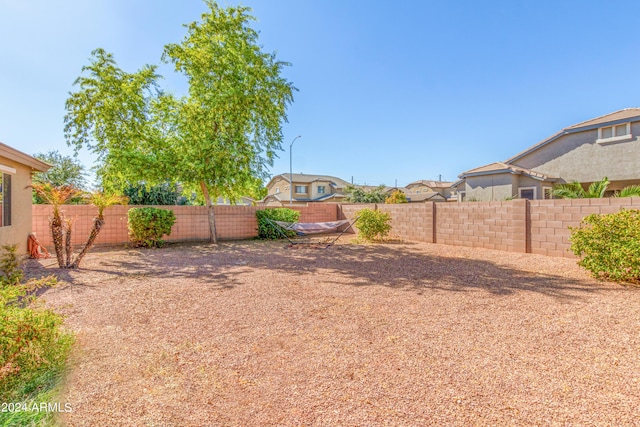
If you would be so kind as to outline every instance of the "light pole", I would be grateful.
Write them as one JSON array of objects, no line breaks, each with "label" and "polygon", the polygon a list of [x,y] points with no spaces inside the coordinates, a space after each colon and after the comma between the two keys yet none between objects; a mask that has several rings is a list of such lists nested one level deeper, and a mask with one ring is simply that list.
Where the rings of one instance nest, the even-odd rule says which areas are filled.
[{"label": "light pole", "polygon": [[297,139],[301,137],[301,135],[297,135],[293,140],[290,145],[290,206],[292,205],[293,195],[293,190],[292,171],[292,148],[294,143]]}]

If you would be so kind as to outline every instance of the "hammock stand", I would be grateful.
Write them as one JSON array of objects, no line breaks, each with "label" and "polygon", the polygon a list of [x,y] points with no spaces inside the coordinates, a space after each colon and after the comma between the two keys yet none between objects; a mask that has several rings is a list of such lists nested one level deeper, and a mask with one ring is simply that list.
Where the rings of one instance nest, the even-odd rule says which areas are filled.
[{"label": "hammock stand", "polygon": [[[291,245],[321,245],[323,249],[330,247],[355,224],[358,218],[351,220],[342,220],[329,222],[307,223],[296,223],[277,221],[263,218],[269,223],[285,238],[289,241]],[[297,236],[304,237],[316,234],[324,234],[334,232],[339,234],[332,241],[330,237],[321,242],[302,241],[294,241],[287,235],[286,231],[293,231]],[[348,226],[340,232],[337,232],[338,228],[348,224]]]}]

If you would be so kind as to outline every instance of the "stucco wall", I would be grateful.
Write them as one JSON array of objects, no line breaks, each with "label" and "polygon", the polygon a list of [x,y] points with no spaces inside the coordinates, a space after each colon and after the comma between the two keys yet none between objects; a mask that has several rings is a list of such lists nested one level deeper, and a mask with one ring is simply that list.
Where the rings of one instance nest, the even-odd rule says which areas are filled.
[{"label": "stucco wall", "polygon": [[485,201],[499,201],[511,197],[514,193],[517,194],[517,177],[511,174],[503,173],[504,174],[486,175],[467,177],[465,181],[466,200]]},{"label": "stucco wall", "polygon": [[0,227],[0,245],[9,244],[18,244],[18,253],[27,253],[27,241],[32,225],[32,190],[27,186],[31,185],[31,168],[0,156],[0,164],[16,169],[16,174],[10,174],[12,177],[12,222],[11,226]]},{"label": "stucco wall", "polygon": [[606,176],[612,181],[625,180],[640,180],[640,123],[632,123],[631,127],[633,140],[606,144],[596,143],[598,133],[597,129],[565,135],[514,162],[517,166],[538,171],[553,177],[560,177],[567,181],[591,182],[598,181]]},{"label": "stucco wall", "polygon": [[279,178],[274,180],[268,188],[268,194],[270,195],[279,194],[277,193],[276,192],[276,188],[279,188],[280,192],[289,195],[289,181],[282,178]]}]

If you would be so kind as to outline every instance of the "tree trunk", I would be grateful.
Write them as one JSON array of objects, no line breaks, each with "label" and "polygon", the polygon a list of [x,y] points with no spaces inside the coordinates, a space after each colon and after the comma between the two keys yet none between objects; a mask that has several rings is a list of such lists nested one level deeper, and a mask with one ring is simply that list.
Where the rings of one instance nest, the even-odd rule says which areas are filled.
[{"label": "tree trunk", "polygon": [[66,225],[66,229],[64,234],[65,242],[65,248],[66,256],[65,267],[69,267],[72,261],[73,251],[71,240],[72,232],[72,221],[68,219],[65,221]]},{"label": "tree trunk", "polygon": [[50,218],[50,224],[54,246],[59,267],[65,269],[66,265],[64,258],[63,245],[63,222],[60,216],[54,214],[54,216]]},{"label": "tree trunk", "polygon": [[105,222],[103,217],[95,217],[94,220],[94,224],[87,241],[81,251],[78,255],[73,263],[68,267],[73,269],[78,268],[81,261],[89,250],[93,245],[101,229]]},{"label": "tree trunk", "polygon": [[217,234],[216,230],[215,217],[214,206],[211,200],[208,190],[204,181],[201,181],[200,185],[205,199],[208,210],[208,215],[209,229],[210,233],[209,240],[210,243],[217,244]]}]

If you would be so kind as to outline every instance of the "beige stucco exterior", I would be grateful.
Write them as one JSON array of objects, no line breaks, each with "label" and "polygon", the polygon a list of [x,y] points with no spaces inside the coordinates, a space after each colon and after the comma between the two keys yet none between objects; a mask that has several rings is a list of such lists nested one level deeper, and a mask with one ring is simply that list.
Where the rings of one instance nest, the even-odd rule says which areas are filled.
[{"label": "beige stucco exterior", "polygon": [[640,180],[640,121],[631,125],[632,139],[611,143],[602,144],[596,142],[598,135],[598,129],[564,135],[540,148],[516,160],[514,164],[528,169],[532,169],[548,175],[562,177],[563,181],[594,182],[608,176],[610,181],[617,181]]},{"label": "beige stucco exterior", "polygon": [[[546,199],[553,184],[577,181],[586,186],[607,177],[611,183],[608,194],[632,184],[640,184],[640,109],[627,109],[616,112],[567,128],[506,161],[471,170],[460,175],[461,180],[455,185],[459,191],[464,192],[464,199],[481,201],[500,200],[512,196],[518,196],[522,188],[535,188],[535,199]],[[614,140],[600,140],[600,129],[627,124],[630,133]]]},{"label": "beige stucco exterior", "polygon": [[0,142],[0,173],[11,175],[11,181],[10,201],[11,207],[11,224],[3,226],[0,220],[0,245],[11,244],[17,244],[19,253],[23,254],[27,253],[27,240],[32,228],[32,191],[30,187],[33,172],[48,170],[50,166],[34,158],[5,145]]},{"label": "beige stucco exterior", "polygon": [[[293,174],[293,204],[305,204],[311,201],[316,202],[335,202],[340,201],[343,196],[342,190],[346,187],[347,183],[339,178],[317,175]],[[267,185],[268,194],[263,202],[268,206],[288,204],[290,199],[290,187],[288,174],[282,174],[273,177]],[[301,192],[296,191],[296,187],[304,187],[305,191]]]},{"label": "beige stucco exterior", "polygon": [[411,202],[418,201],[416,202],[435,201],[447,201],[455,192],[451,182],[430,181],[422,180],[407,184],[407,185],[403,190]]}]

